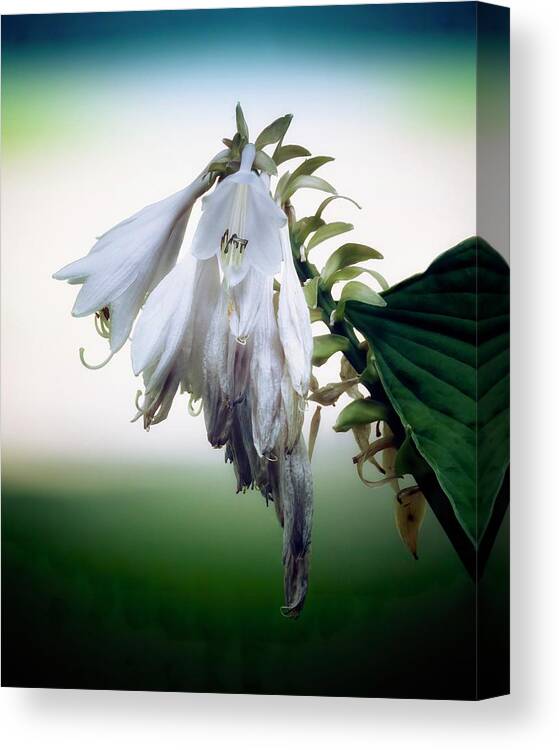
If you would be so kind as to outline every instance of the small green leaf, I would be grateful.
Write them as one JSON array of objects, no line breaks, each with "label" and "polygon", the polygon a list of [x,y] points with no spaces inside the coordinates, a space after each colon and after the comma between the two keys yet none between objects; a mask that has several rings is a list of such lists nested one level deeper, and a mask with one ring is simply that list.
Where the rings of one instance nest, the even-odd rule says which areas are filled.
[{"label": "small green leaf", "polygon": [[347,301],[352,300],[363,302],[370,305],[381,307],[386,307],[386,301],[377,293],[365,284],[356,281],[352,281],[345,285],[342,291],[340,298],[333,316],[333,320],[340,322],[345,318],[345,306]]},{"label": "small green leaf", "polygon": [[312,362],[314,366],[321,366],[335,353],[339,351],[347,351],[350,347],[350,341],[344,336],[333,334],[328,334],[314,337],[313,342],[314,344]]},{"label": "small green leaf", "polygon": [[310,321],[312,323],[320,321],[325,322],[323,313],[321,308],[316,307],[309,309]]},{"label": "small green leaf", "polygon": [[387,303],[386,303],[385,299],[367,285],[357,281],[351,281],[345,285],[341,292],[340,301],[355,300],[379,307],[385,307]]},{"label": "small green leaf", "polygon": [[262,151],[256,151],[254,162],[254,166],[259,169],[271,175],[277,175],[277,169],[275,163],[269,155]]},{"label": "small green leaf", "polygon": [[329,258],[321,274],[325,284],[328,284],[331,276],[340,269],[365,260],[374,259],[381,259],[384,257],[379,252],[368,246],[355,243],[347,243],[336,250]]},{"label": "small green leaf", "polygon": [[273,159],[278,166],[284,162],[294,158],[310,156],[310,152],[304,147],[297,145],[286,145],[284,146],[278,145],[273,154]]},{"label": "small green leaf", "polygon": [[300,244],[304,243],[309,234],[324,225],[324,221],[322,219],[315,216],[311,216],[309,217],[304,217],[297,221],[293,227],[293,237],[296,244]]},{"label": "small green leaf", "polygon": [[227,138],[223,138],[222,141],[224,144],[225,145],[230,148],[233,146],[233,142],[232,140]]},{"label": "small green leaf", "polygon": [[357,202],[350,198],[346,196],[339,195],[335,195],[325,199],[320,205],[315,215],[320,218],[323,212],[328,205],[334,200],[341,199],[349,201],[354,204],[357,208],[361,210],[361,206]]},{"label": "small green leaf", "polygon": [[289,181],[290,176],[290,172],[288,170],[280,177],[276,186],[275,195],[275,200],[277,201],[279,200],[282,204],[284,201],[283,194]]},{"label": "small green leaf", "polygon": [[350,429],[357,426],[371,423],[380,420],[385,420],[388,415],[388,409],[384,404],[368,399],[356,399],[347,405],[339,414],[333,429],[337,432],[346,432]]},{"label": "small green leaf", "polygon": [[248,142],[249,140],[249,131],[240,103],[237,103],[236,108],[236,117],[237,131],[241,138]]},{"label": "small green leaf", "polygon": [[303,290],[307,305],[309,308],[313,309],[317,307],[317,302],[318,286],[320,278],[319,276],[316,276],[304,283]]},{"label": "small green leaf", "polygon": [[288,200],[298,189],[307,188],[321,190],[325,192],[336,193],[336,189],[327,182],[319,177],[307,175],[301,175],[294,179],[292,175],[283,193],[283,201]]},{"label": "small green leaf", "polygon": [[349,223],[339,222],[333,222],[328,224],[324,224],[319,229],[318,228],[306,247],[307,253],[313,248],[324,241],[340,234],[350,231],[354,229],[353,225]]},{"label": "small green leaf", "polygon": [[268,145],[276,143],[282,140],[290,125],[293,118],[291,113],[277,119],[261,131],[255,142],[255,146],[258,151]]},{"label": "small green leaf", "polygon": [[241,150],[242,140],[240,135],[237,131],[234,136],[232,141],[231,150],[231,155],[233,159],[240,159],[241,154]]},{"label": "small green leaf", "polygon": [[326,285],[329,290],[335,283],[342,281],[350,281],[362,274],[368,274],[378,282],[383,291],[387,290],[389,287],[388,283],[382,275],[376,271],[358,266],[349,266],[338,271],[330,277]]},{"label": "small green leaf", "polygon": [[323,156],[316,156],[305,160],[293,173],[292,178],[294,179],[303,175],[310,175],[323,165],[334,160],[333,157]]},{"label": "small green leaf", "polygon": [[210,164],[207,169],[207,172],[210,173],[214,172],[220,174],[226,172],[227,162],[215,161]]}]

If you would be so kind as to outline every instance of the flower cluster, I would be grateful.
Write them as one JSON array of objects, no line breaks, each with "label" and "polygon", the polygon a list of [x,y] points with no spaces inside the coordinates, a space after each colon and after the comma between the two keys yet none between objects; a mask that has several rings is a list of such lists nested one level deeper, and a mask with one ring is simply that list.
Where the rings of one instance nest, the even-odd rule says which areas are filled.
[{"label": "flower cluster", "polygon": [[[138,212],[102,235],[87,256],[64,267],[53,276],[81,286],[72,314],[79,317],[93,314],[97,331],[110,343],[109,357],[97,366],[87,365],[81,348],[82,362],[93,370],[106,364],[132,334],[132,369],[145,383],[136,399],[137,413],[133,421],[141,419],[146,430],[166,419],[177,393],[189,393],[188,410],[193,416],[203,411],[209,444],[225,450],[225,460],[233,464],[239,493],[256,488],[274,506],[283,531],[285,616],[295,617],[301,612],[307,591],[313,506],[313,491],[310,461],[318,434],[322,407],[334,406],[341,396],[353,399],[339,414],[334,430],[342,433],[351,429],[360,451],[354,460],[359,477],[368,487],[391,483],[398,496],[397,527],[403,540],[415,555],[418,530],[422,520],[424,500],[417,488],[399,491],[393,457],[394,437],[389,429],[390,407],[379,383],[373,352],[357,337],[345,308],[354,301],[378,308],[385,306],[386,280],[374,269],[358,264],[383,257],[371,246],[350,242],[337,247],[320,272],[309,260],[309,253],[322,242],[354,229],[348,222],[325,222],[323,212],[336,198],[356,204],[314,173],[332,157],[311,155],[304,147],[282,143],[293,116],[278,117],[251,142],[241,106],[236,106],[237,133],[187,188]],[[296,219],[292,197],[302,187],[329,193],[313,215]],[[320,387],[312,372],[336,353],[342,353],[340,381]],[[178,258],[192,207],[202,197],[202,212],[189,252]],[[301,434],[307,399],[317,403],[310,425],[308,450]],[[293,172],[286,171],[277,179],[273,196],[269,185],[280,164],[300,157],[304,159]],[[312,338],[310,322],[320,322],[329,333]],[[367,480],[363,469],[372,464],[382,477]],[[367,274],[380,288],[380,293],[356,279]],[[337,300],[332,297],[333,287],[344,284]],[[371,425],[377,422],[377,440],[371,440]],[[272,156],[263,149],[275,144]],[[375,457],[382,451],[384,466]]]},{"label": "flower cluster", "polygon": [[[313,498],[309,458],[301,432],[310,379],[313,342],[307,303],[294,266],[286,214],[270,194],[268,175],[255,167],[256,147],[247,141],[239,150],[239,163],[231,174],[220,176],[209,167],[188,187],[124,220],[98,239],[88,255],[60,269],[53,277],[81,285],[72,313],[78,317],[94,314],[99,333],[110,341],[110,359],[128,339],[135,321],[131,348],[133,372],[143,377],[144,395],[135,418],[142,418],[146,429],[166,419],[178,391],[190,393],[189,410],[195,414],[197,404],[202,404],[209,442],[215,447],[225,447],[225,459],[234,465],[238,491],[256,488],[273,504],[284,531],[284,615],[297,616],[303,605],[307,589]],[[194,202],[215,185],[213,191],[204,197],[202,214],[188,255],[176,262]],[[273,286],[277,276],[280,284],[278,300]]]}]

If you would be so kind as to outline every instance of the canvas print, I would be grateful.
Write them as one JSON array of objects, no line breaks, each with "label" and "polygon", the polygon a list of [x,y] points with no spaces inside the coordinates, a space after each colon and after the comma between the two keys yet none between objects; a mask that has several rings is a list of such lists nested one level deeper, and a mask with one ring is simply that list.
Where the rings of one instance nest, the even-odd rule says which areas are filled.
[{"label": "canvas print", "polygon": [[467,1],[456,3],[24,15],[2,17],[2,683],[9,686],[459,699],[474,700],[508,693],[509,266],[508,261],[508,10]]}]

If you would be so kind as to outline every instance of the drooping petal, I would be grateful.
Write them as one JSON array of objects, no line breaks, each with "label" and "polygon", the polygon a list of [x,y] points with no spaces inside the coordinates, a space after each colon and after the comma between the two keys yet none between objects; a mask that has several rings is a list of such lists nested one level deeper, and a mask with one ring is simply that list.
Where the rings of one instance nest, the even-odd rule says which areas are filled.
[{"label": "drooping petal", "polygon": [[174,265],[181,245],[192,206],[197,198],[212,185],[208,174],[202,174],[191,185],[161,201],[150,205],[115,226],[100,237],[87,256],[66,266],[54,274],[54,278],[65,280],[72,284],[83,284],[71,313],[77,317],[86,316],[106,307],[110,309],[110,343],[112,352],[117,351],[128,338],[134,322],[147,296]]},{"label": "drooping petal", "polygon": [[202,397],[204,386],[204,352],[212,319],[217,307],[220,290],[220,283],[218,263],[217,258],[213,257],[206,261],[199,261],[197,265],[190,322],[186,332],[184,347],[186,355],[185,371],[181,387],[192,395],[193,400],[197,401]]},{"label": "drooping petal", "polygon": [[283,347],[289,373],[293,387],[300,396],[306,397],[310,383],[313,342],[309,313],[304,294],[295,269],[290,243],[288,228],[282,231],[282,239],[284,262],[278,310],[278,322],[281,342]]},{"label": "drooping petal", "polygon": [[294,618],[299,615],[303,607],[307,591],[308,583],[313,506],[313,487],[311,469],[306,447],[303,438],[300,438],[292,453],[281,458],[280,491],[284,517],[284,531],[283,552],[285,607],[281,610],[285,616]]},{"label": "drooping petal", "polygon": [[145,394],[143,407],[145,427],[161,422],[167,417],[180,383],[184,379],[187,360],[185,348],[185,337],[190,323],[196,278],[198,274],[197,261],[188,256],[163,279],[150,296],[136,326],[132,343],[132,363],[135,374],[143,373],[145,388]]},{"label": "drooping petal", "polygon": [[272,278],[265,280],[265,297],[254,329],[250,384],[252,411],[252,428],[255,448],[259,456],[276,458],[274,450],[282,426],[280,418],[282,405],[281,383],[283,372],[283,356],[273,304],[273,295]]},{"label": "drooping petal", "polygon": [[231,333],[234,337],[242,342],[247,340],[252,333],[257,319],[263,306],[264,300],[267,294],[269,285],[266,278],[257,271],[250,269],[244,279],[238,284],[229,289],[229,316]]},{"label": "drooping petal", "polygon": [[135,329],[131,349],[133,371],[137,375],[149,367],[154,368],[149,381],[155,381],[166,373],[182,342],[191,311],[197,267],[197,262],[191,255],[175,266],[159,284],[150,296],[147,301]]},{"label": "drooping petal", "polygon": [[210,325],[204,352],[203,366],[205,377],[203,403],[205,420],[208,439],[212,446],[219,447],[225,445],[229,437],[232,417],[232,408],[224,388],[228,362],[230,333],[228,315],[228,296],[222,288],[219,295],[217,304]]},{"label": "drooping petal", "polygon": [[286,362],[284,362],[284,369],[281,383],[282,401],[282,418],[281,420],[283,432],[282,437],[282,443],[287,453],[291,453],[300,436],[304,421],[304,413],[305,399],[294,390],[289,373]]}]

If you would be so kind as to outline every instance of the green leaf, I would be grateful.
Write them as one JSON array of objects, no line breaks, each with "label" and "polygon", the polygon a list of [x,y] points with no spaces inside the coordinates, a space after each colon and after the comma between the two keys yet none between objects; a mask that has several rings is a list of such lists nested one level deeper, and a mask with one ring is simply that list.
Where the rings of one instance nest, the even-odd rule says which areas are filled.
[{"label": "green leaf", "polygon": [[283,200],[288,200],[298,189],[305,188],[317,189],[326,192],[334,193],[337,191],[328,182],[316,176],[301,175],[294,179],[292,175],[284,191]]},{"label": "green leaf", "polygon": [[388,283],[382,275],[376,271],[358,266],[349,266],[338,271],[331,276],[325,286],[329,289],[336,283],[342,281],[350,281],[362,274],[368,274],[378,282],[382,290],[386,291],[389,287]]},{"label": "green leaf", "polygon": [[277,169],[275,163],[269,155],[262,151],[256,151],[254,162],[254,166],[259,169],[271,175],[277,175]]},{"label": "green leaf", "polygon": [[297,145],[288,145],[282,146],[278,145],[273,155],[273,158],[277,166],[288,160],[295,158],[310,156],[310,152],[304,147]]},{"label": "green leaf", "polygon": [[478,546],[492,518],[496,498],[500,491],[509,461],[509,269],[502,257],[480,238],[470,238],[437,258],[425,272],[400,283],[383,294],[388,304],[384,309],[352,301],[346,303],[346,315],[354,326],[364,334],[373,349],[381,380],[393,406],[405,426],[409,426],[413,440],[419,452],[433,470],[440,485],[450,502],[456,517],[474,546]]},{"label": "green leaf", "polygon": [[312,363],[316,366],[321,366],[335,353],[339,351],[347,351],[350,347],[350,341],[344,336],[333,334],[328,334],[319,336],[313,338],[313,352]]},{"label": "green leaf", "polygon": [[305,175],[310,175],[323,165],[334,160],[334,157],[322,156],[316,156],[305,160],[293,173],[292,177],[293,179]]},{"label": "green leaf", "polygon": [[333,429],[337,432],[346,432],[350,429],[357,426],[371,423],[380,420],[385,420],[388,415],[388,409],[384,404],[368,399],[356,399],[343,408],[339,414]]},{"label": "green leaf", "polygon": [[317,303],[318,285],[320,280],[320,276],[316,276],[304,283],[303,290],[307,305],[309,308],[313,309],[317,307]]},{"label": "green leaf", "polygon": [[325,209],[331,202],[335,200],[340,199],[346,200],[354,204],[357,208],[361,210],[361,206],[357,202],[350,198],[346,196],[339,195],[335,195],[325,199],[320,205],[315,215],[320,218]]},{"label": "green leaf", "polygon": [[318,229],[325,224],[321,218],[314,216],[309,217],[303,217],[294,224],[293,229],[293,237],[296,244],[303,244],[310,233]]},{"label": "green leaf", "polygon": [[341,321],[345,318],[345,308],[347,300],[356,300],[368,304],[382,307],[386,306],[386,302],[383,297],[366,285],[360,282],[352,281],[345,285],[342,291],[339,302],[334,313],[334,320]]},{"label": "green leaf", "polygon": [[353,230],[353,225],[349,223],[339,222],[333,222],[328,224],[323,224],[315,233],[309,242],[306,249],[308,253],[313,248],[322,242],[340,234]]},{"label": "green leaf", "polygon": [[237,131],[241,138],[247,142],[249,141],[249,131],[240,103],[237,103],[236,108],[236,117]]},{"label": "green leaf", "polygon": [[222,141],[227,147],[231,148],[233,145],[233,140],[227,138],[223,138]]},{"label": "green leaf", "polygon": [[381,259],[384,257],[379,252],[368,246],[355,243],[347,243],[336,250],[330,257],[325,265],[321,275],[326,285],[328,285],[331,277],[337,271],[342,268],[353,265],[356,263],[371,259]]},{"label": "green leaf", "polygon": [[340,301],[356,300],[368,304],[381,307],[385,307],[387,303],[385,299],[379,294],[366,285],[361,282],[355,281],[351,281],[345,285],[341,292]]},{"label": "green leaf", "polygon": [[290,175],[289,170],[280,177],[277,183],[275,193],[275,201],[279,200],[282,204],[284,201],[283,194],[289,181]]},{"label": "green leaf", "polygon": [[325,322],[323,313],[321,308],[318,307],[314,308],[310,308],[309,311],[310,319],[311,323],[318,322],[318,321]]},{"label": "green leaf", "polygon": [[291,113],[277,119],[261,131],[255,142],[255,149],[260,150],[267,145],[276,143],[282,140],[290,125],[293,118]]}]

